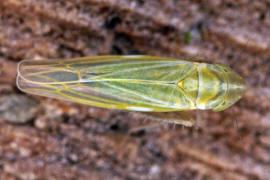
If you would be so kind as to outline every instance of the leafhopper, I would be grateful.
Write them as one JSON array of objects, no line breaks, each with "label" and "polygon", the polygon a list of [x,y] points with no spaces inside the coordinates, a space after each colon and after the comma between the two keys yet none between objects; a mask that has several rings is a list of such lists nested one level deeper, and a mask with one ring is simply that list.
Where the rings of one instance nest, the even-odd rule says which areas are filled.
[{"label": "leafhopper", "polygon": [[[18,64],[18,69],[17,84],[18,88],[27,93],[60,99],[103,108],[116,109],[145,112],[152,117],[158,118],[166,121],[185,125],[187,126],[192,125],[193,120],[184,114],[185,111],[198,109],[205,110],[221,111],[231,106],[241,98],[246,88],[246,86],[242,78],[227,66],[220,64],[211,64],[197,61],[139,55],[134,56],[101,56],[53,60],[24,60]],[[157,112],[171,112],[174,111],[180,112],[177,117],[163,114]]]}]

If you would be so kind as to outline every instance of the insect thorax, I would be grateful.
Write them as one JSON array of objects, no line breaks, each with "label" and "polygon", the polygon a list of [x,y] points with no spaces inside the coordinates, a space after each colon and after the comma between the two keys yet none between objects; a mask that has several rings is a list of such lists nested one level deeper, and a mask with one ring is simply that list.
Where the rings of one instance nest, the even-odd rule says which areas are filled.
[{"label": "insect thorax", "polygon": [[194,63],[195,67],[193,71],[182,80],[177,83],[178,87],[180,87],[190,99],[192,99],[197,109],[212,109],[222,102],[226,94],[227,88],[227,83],[226,78],[223,73],[218,66],[213,64],[199,63]]}]

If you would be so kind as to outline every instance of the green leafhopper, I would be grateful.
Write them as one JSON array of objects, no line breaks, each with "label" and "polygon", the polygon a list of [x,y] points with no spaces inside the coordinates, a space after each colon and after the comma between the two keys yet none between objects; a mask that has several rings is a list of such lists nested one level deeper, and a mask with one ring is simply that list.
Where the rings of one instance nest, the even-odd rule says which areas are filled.
[{"label": "green leafhopper", "polygon": [[189,60],[182,60],[169,58],[139,55],[133,56],[104,56],[88,57],[59,60],[25,60],[19,63],[18,67],[17,86],[23,91],[28,93],[61,99],[98,107],[135,111],[154,112],[162,112],[181,111],[199,109],[203,110],[208,109],[215,111],[220,111],[228,108],[241,98],[246,88],[245,84],[241,77],[230,68],[221,64],[212,64]]}]

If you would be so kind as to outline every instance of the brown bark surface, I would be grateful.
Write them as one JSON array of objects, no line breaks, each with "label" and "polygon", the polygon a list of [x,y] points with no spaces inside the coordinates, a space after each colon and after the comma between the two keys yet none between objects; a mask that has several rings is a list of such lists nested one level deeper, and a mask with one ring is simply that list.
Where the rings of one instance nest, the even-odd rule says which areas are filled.
[{"label": "brown bark surface", "polygon": [[[270,2],[266,0],[257,1],[245,0],[238,1],[204,0],[179,1],[169,0],[0,0],[0,179],[167,179],[237,179],[270,179],[270,47]],[[202,57],[210,62],[229,65],[245,79],[249,88],[241,101],[223,112],[215,113],[207,110],[200,114],[201,122],[200,127],[184,128],[180,126],[164,128],[163,125],[135,131],[129,136],[129,132],[140,125],[143,120],[127,112],[95,108],[51,99],[24,94],[15,87],[16,64],[22,59],[45,58],[64,58],[99,55],[103,54],[142,54],[175,57]]]}]

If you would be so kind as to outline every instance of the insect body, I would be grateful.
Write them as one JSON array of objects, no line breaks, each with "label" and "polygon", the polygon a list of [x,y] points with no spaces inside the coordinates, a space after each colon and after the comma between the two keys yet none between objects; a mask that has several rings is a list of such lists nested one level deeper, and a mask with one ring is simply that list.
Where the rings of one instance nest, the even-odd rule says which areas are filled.
[{"label": "insect body", "polygon": [[94,57],[89,57],[61,60],[44,60],[40,61],[32,60],[25,60],[18,64],[18,70],[17,85],[24,92],[66,100],[99,107],[129,110],[135,111],[160,112],[179,111],[197,109],[211,109],[214,111],[220,111],[229,107],[241,98],[246,88],[245,84],[242,78],[225,65],[217,64],[200,63],[200,62],[159,57],[145,56],[98,56]]}]

